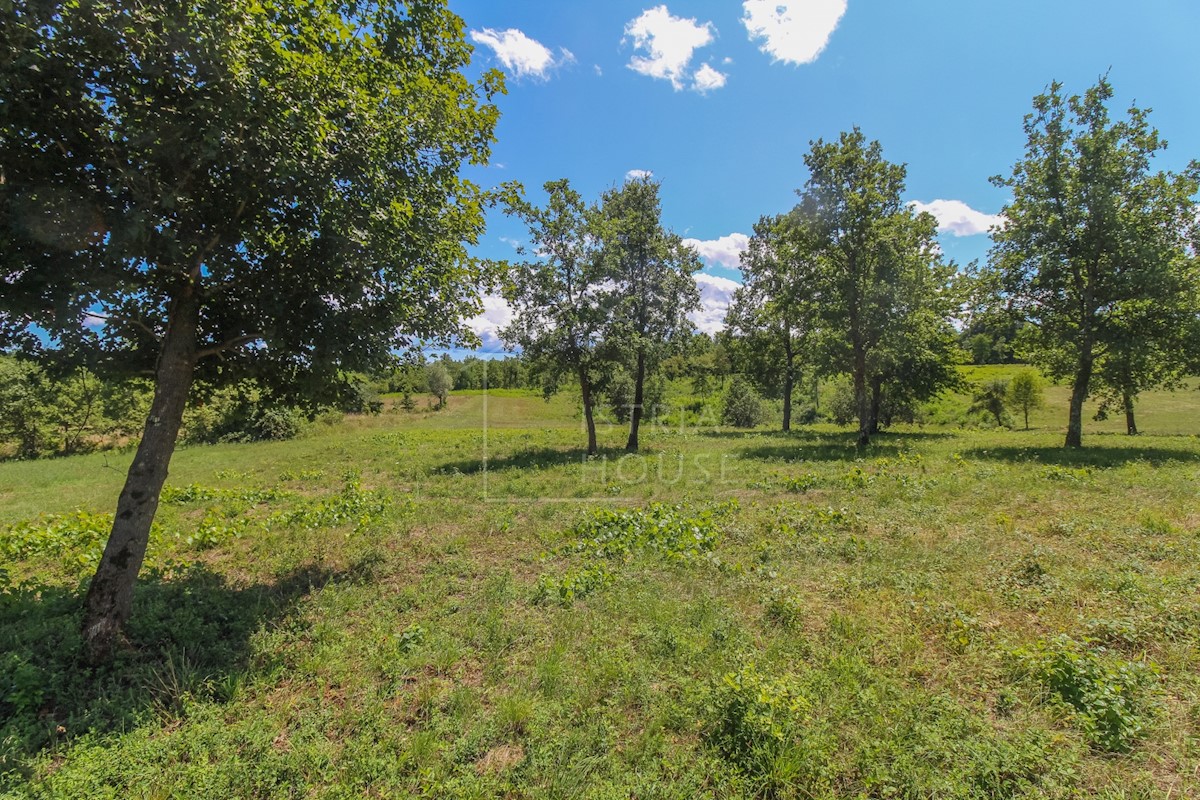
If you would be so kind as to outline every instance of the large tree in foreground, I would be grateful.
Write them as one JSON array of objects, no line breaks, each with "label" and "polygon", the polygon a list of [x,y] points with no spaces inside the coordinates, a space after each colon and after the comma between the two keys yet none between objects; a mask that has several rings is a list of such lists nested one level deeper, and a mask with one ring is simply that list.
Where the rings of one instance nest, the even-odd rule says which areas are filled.
[{"label": "large tree in foreground", "polygon": [[153,373],[154,400],[117,506],[112,532],[87,595],[83,632],[93,659],[106,655],[130,614],[132,594],[193,379],[220,382],[251,374],[273,391],[313,399],[336,394],[348,371],[373,369],[414,338],[439,339],[455,333],[461,315],[475,305],[477,271],[463,249],[482,231],[481,192],[457,175],[463,162],[486,162],[497,114],[490,95],[503,88],[499,74],[490,71],[475,85],[462,76],[470,56],[461,21],[439,0],[374,5],[334,0],[166,0],[14,1],[0,9],[0,268],[7,286],[0,298],[0,333],[31,351],[85,356],[95,364]]},{"label": "large tree in foreground", "polygon": [[1057,82],[1033,100],[1034,111],[1025,118],[1026,152],[1009,177],[994,177],[993,182],[1012,191],[1013,200],[1002,211],[1008,223],[994,232],[990,266],[997,276],[1003,303],[1032,323],[1023,332],[1025,346],[1037,365],[1052,378],[1069,380],[1072,388],[1065,445],[1082,446],[1082,406],[1096,388],[1096,381],[1124,406],[1130,431],[1134,431],[1132,400],[1140,390],[1172,380],[1183,364],[1183,331],[1196,312],[1186,310],[1196,294],[1188,268],[1188,239],[1195,222],[1194,196],[1200,170],[1194,162],[1182,175],[1151,171],[1151,159],[1166,146],[1147,120],[1147,111],[1133,106],[1124,119],[1111,120],[1107,105],[1114,93],[1106,78],[1080,96],[1064,97]]},{"label": "large tree in foreground", "polygon": [[579,381],[586,427],[588,455],[597,454],[597,442],[594,415],[599,379],[604,372],[601,348],[606,317],[602,302],[603,289],[597,261],[597,243],[591,227],[595,213],[565,179],[546,183],[547,205],[542,209],[517,196],[509,201],[510,211],[523,219],[528,226],[532,250],[537,259],[511,265],[503,294],[515,313],[512,322],[500,332],[507,345],[520,347],[523,356],[543,378],[548,392],[553,391],[567,374]]},{"label": "large tree in foreground", "polygon": [[626,451],[635,452],[639,449],[639,427],[644,416],[645,382],[649,373],[672,345],[681,345],[695,328],[687,315],[699,307],[699,291],[692,275],[701,268],[700,258],[680,237],[662,227],[658,183],[648,178],[638,178],[605,192],[593,227],[600,249],[600,263],[605,286],[606,342],[631,371],[634,391]]},{"label": "large tree in foreground", "polygon": [[956,350],[948,321],[951,269],[942,264],[936,244],[936,221],[928,214],[917,214],[901,199],[907,168],[884,160],[881,146],[855,129],[832,142],[816,141],[804,159],[811,175],[789,220],[788,235],[795,249],[813,262],[813,278],[807,290],[817,298],[825,372],[850,374],[859,426],[858,444],[866,445],[877,428],[878,411],[887,383],[895,384],[894,390],[924,399],[955,381]]}]

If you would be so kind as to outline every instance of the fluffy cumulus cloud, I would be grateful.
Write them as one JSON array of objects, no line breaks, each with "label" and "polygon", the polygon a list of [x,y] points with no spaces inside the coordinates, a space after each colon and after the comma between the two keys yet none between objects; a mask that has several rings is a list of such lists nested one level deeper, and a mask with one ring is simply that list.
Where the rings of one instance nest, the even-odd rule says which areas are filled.
[{"label": "fluffy cumulus cloud", "polygon": [[497,58],[507,71],[517,78],[530,77],[545,79],[552,69],[574,60],[573,54],[565,48],[561,48],[557,57],[551,50],[541,43],[529,37],[518,29],[507,29],[502,31],[486,28],[481,30],[471,30],[470,35],[472,41],[487,46],[495,52]]},{"label": "fluffy cumulus cloud", "polygon": [[939,231],[958,237],[963,237],[987,233],[991,227],[1003,225],[1004,219],[1002,215],[987,214],[976,210],[961,201],[937,199],[928,203],[913,201],[910,205],[918,212],[928,212],[938,220]]},{"label": "fluffy cumulus cloud", "polygon": [[696,72],[693,77],[693,88],[700,93],[705,93],[711,90],[722,88],[726,83],[727,79],[727,75],[713,68],[705,62]]},{"label": "fluffy cumulus cloud", "polygon": [[649,178],[653,176],[653,172],[649,170],[637,169],[631,169],[626,172],[625,177],[625,181],[638,180]]},{"label": "fluffy cumulus cloud", "polygon": [[745,234],[735,232],[712,240],[685,239],[684,244],[693,247],[707,262],[734,269],[739,268],[740,262],[740,255],[748,249],[749,237]]},{"label": "fluffy cumulus cloud", "polygon": [[[718,84],[701,88],[699,73],[692,75],[689,66],[695,51],[713,41],[716,31],[710,22],[700,23],[695,18],[689,19],[671,16],[665,4],[646,10],[638,17],[630,21],[625,28],[625,39],[631,41],[635,49],[643,52],[633,55],[628,65],[634,71],[653,78],[668,80],[677,91],[690,85],[701,91],[718,88]],[[711,83],[719,73],[709,67],[704,79]],[[725,77],[721,75],[719,85],[723,85]]]},{"label": "fluffy cumulus cloud", "polygon": [[732,300],[733,294],[740,285],[733,280],[701,272],[695,274],[694,278],[700,291],[701,309],[691,314],[690,318],[699,330],[708,334],[716,333],[725,327],[725,317]]},{"label": "fluffy cumulus cloud", "polygon": [[815,61],[824,49],[846,10],[847,0],[744,0],[742,20],[752,40],[763,40],[759,48],[775,60],[793,64],[803,64]]},{"label": "fluffy cumulus cloud", "polygon": [[485,352],[498,352],[503,349],[503,345],[499,338],[498,331],[510,323],[513,317],[512,309],[500,295],[489,294],[482,297],[483,309],[480,314],[468,320],[466,324],[481,340],[481,350]]}]

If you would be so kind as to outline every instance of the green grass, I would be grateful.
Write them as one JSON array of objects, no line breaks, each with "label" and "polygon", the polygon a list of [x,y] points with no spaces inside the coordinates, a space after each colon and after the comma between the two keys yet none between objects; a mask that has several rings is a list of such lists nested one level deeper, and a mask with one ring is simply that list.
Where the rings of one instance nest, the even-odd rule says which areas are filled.
[{"label": "green grass", "polygon": [[580,423],[568,400],[515,393],[453,395],[447,411],[348,419],[289,442],[185,448],[177,453],[138,594],[129,643],[112,666],[91,673],[79,663],[79,600],[128,461],[126,453],[0,466],[0,795],[19,797],[806,797],[1187,797],[1200,769],[1200,393],[1150,395],[1139,404],[1143,437],[1114,436],[1112,423],[1088,423],[1083,452],[1061,450],[1065,393],[1054,387],[1031,432],[926,426],[892,430],[860,452],[850,431],[823,424],[784,434],[662,424],[646,431],[643,456],[622,457],[623,428],[601,425],[602,457],[584,461]]}]

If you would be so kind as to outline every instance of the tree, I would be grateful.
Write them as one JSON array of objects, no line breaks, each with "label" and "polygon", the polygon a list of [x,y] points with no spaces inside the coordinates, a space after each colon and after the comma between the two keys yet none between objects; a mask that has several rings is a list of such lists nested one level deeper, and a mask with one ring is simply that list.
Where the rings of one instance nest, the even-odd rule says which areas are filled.
[{"label": "tree", "polygon": [[586,426],[588,455],[598,453],[594,413],[602,370],[603,355],[601,351],[605,324],[600,272],[593,223],[596,214],[570,186],[566,179],[545,183],[544,188],[549,197],[546,208],[538,208],[519,196],[508,199],[509,212],[521,217],[528,226],[532,248],[538,259],[514,264],[510,269],[504,295],[515,312],[511,323],[501,331],[501,338],[509,345],[519,347],[552,392],[564,375],[572,375],[579,383]]},{"label": "tree", "polygon": [[728,327],[740,337],[744,360],[761,363],[766,373],[780,376],[783,405],[782,431],[787,432],[791,429],[793,390],[799,377],[797,361],[803,352],[814,327],[816,309],[811,292],[813,288],[813,258],[802,249],[803,237],[788,236],[789,217],[763,217],[755,224],[748,248],[741,258],[743,286],[736,290],[726,320]]},{"label": "tree", "polygon": [[474,84],[462,76],[471,54],[460,19],[440,0],[363,4],[329,0],[216,0],[62,3],[45,0],[15,0],[0,11],[0,270],[8,284],[0,300],[0,339],[47,357],[53,350],[104,367],[152,371],[155,395],[117,509],[112,531],[87,595],[83,632],[92,659],[105,657],[129,617],[133,590],[193,379],[225,384],[249,374],[273,393],[315,402],[337,398],[351,371],[374,372],[413,340],[442,341],[461,331],[458,319],[476,309],[481,268],[465,252],[482,230],[484,193],[458,175],[463,162],[486,163],[498,113],[490,100],[503,86],[501,74],[489,70]]},{"label": "tree", "polygon": [[763,401],[750,382],[738,375],[732,381],[725,397],[721,416],[725,422],[736,427],[745,428],[755,428],[767,419],[767,410]]},{"label": "tree", "polygon": [[1197,192],[1200,168],[1194,161],[1182,174],[1150,171],[1151,159],[1166,146],[1148,122],[1148,111],[1133,106],[1124,119],[1112,121],[1106,108],[1114,93],[1105,77],[1081,96],[1064,97],[1057,82],[1033,100],[1033,112],[1025,118],[1026,152],[1008,177],[993,177],[993,183],[1011,190],[1014,199],[1002,210],[1008,223],[994,231],[989,267],[998,275],[999,303],[1019,312],[1030,324],[1022,331],[1023,342],[1035,363],[1052,379],[1069,378],[1072,387],[1065,445],[1082,446],[1082,406],[1095,389],[1094,380],[1121,396],[1133,431],[1132,399],[1141,389],[1170,379],[1183,355],[1170,342],[1186,324],[1173,310],[1187,307],[1193,294],[1185,273],[1189,234],[1195,227],[1195,206],[1190,198]]},{"label": "tree", "polygon": [[[851,374],[859,427],[858,444],[866,446],[877,427],[876,418],[884,384],[911,376],[920,380],[911,386],[915,394],[930,395],[956,379],[953,368],[956,352],[946,314],[946,299],[954,296],[948,285],[953,270],[941,263],[936,241],[936,222],[930,214],[916,214],[902,199],[906,168],[884,160],[879,142],[868,142],[857,128],[833,142],[815,141],[805,159],[811,175],[791,216],[790,236],[796,241],[795,247],[814,261],[813,279],[809,290],[817,299],[826,372]],[[905,352],[921,355],[920,371],[915,363],[905,364]]]},{"label": "tree", "polygon": [[1019,372],[1009,382],[1007,390],[1007,401],[1008,405],[1023,414],[1025,430],[1029,430],[1029,412],[1044,405],[1044,400],[1042,380],[1035,371],[1028,369]]},{"label": "tree", "polygon": [[672,344],[681,344],[694,328],[687,315],[699,307],[699,293],[693,275],[702,266],[698,255],[675,234],[662,228],[658,183],[648,178],[638,178],[603,193],[595,225],[602,276],[607,283],[602,302],[608,317],[605,333],[606,344],[628,361],[634,389],[626,451],[637,452],[639,428],[644,414],[645,384],[649,372]]},{"label": "tree", "polygon": [[968,409],[968,413],[984,412],[994,417],[997,427],[1003,427],[1005,420],[1006,406],[1008,398],[1008,381],[995,379],[976,386],[971,405]]},{"label": "tree", "polygon": [[453,380],[447,368],[441,363],[434,363],[426,369],[426,380],[429,391],[438,401],[437,409],[441,410],[446,406],[448,395],[453,385]]}]

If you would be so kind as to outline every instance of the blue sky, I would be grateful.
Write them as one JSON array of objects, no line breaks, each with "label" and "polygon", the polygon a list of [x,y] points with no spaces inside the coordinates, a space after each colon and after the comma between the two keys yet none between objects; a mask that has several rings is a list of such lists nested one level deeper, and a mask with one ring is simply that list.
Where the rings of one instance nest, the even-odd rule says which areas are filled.
[{"label": "blue sky", "polygon": [[[1034,96],[1056,79],[1071,93],[1081,92],[1107,71],[1117,93],[1114,111],[1131,103],[1154,109],[1152,121],[1171,144],[1158,166],[1175,169],[1200,156],[1200,46],[1200,1],[1152,0],[1143,3],[1070,0],[975,2],[969,0],[702,0],[686,2],[449,0],[476,47],[473,69],[500,68],[509,78],[491,166],[469,174],[484,186],[515,179],[539,202],[544,181],[566,177],[591,200],[635,170],[647,170],[661,181],[664,223],[693,242],[707,259],[703,328],[719,324],[721,305],[737,279],[736,254],[757,218],[789,209],[807,176],[802,160],[811,139],[834,137],[856,125],[882,144],[887,159],[908,164],[907,197],[940,217],[944,250],[960,264],[986,255],[986,225],[1005,203],[1005,192],[988,184],[988,176],[1008,172],[1023,150],[1022,120]],[[498,212],[491,215],[480,255],[510,259],[524,229]],[[490,349],[506,311],[494,297],[474,325]]]}]

